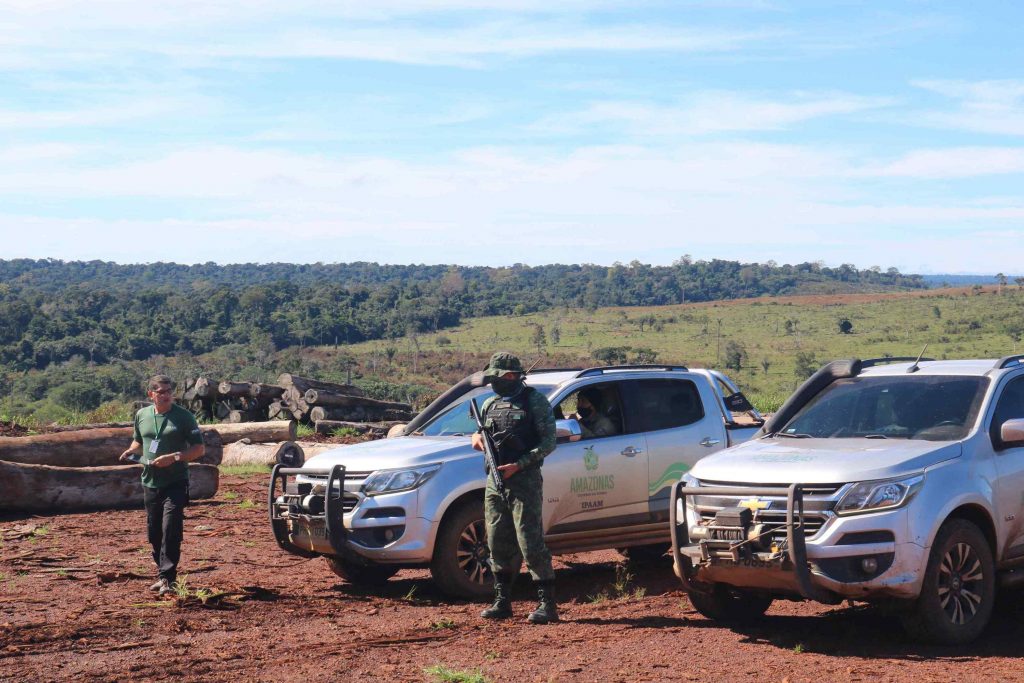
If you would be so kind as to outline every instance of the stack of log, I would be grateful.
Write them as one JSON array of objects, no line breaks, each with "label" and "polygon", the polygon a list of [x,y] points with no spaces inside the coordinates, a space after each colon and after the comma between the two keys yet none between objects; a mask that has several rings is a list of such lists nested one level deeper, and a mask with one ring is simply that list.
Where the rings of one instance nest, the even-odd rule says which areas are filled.
[{"label": "stack of log", "polygon": [[284,387],[254,382],[226,381],[220,382],[203,377],[195,379],[189,378],[178,388],[178,402],[199,418],[208,421],[216,420],[231,423],[256,422],[276,418],[277,414],[272,417],[267,413],[271,404],[283,395]]},{"label": "stack of log", "polygon": [[268,412],[270,418],[292,418],[304,423],[315,423],[322,420],[351,421],[356,422],[408,421],[413,417],[412,407],[406,403],[383,401],[367,397],[363,390],[353,385],[330,383],[286,373],[279,376],[277,384],[284,389],[279,399],[271,403]]}]

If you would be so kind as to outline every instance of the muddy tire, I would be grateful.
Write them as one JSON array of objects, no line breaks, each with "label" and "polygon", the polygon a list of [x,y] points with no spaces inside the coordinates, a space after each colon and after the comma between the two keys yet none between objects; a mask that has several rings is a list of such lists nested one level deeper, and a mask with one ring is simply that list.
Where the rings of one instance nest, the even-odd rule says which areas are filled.
[{"label": "muddy tire", "polygon": [[353,585],[376,586],[383,585],[389,579],[396,574],[399,568],[395,566],[376,564],[364,565],[340,558],[326,557],[327,562],[334,574]]},{"label": "muddy tire", "polygon": [[493,581],[488,563],[489,553],[487,546],[482,501],[470,501],[447,514],[438,533],[430,569],[432,577],[442,592],[450,596],[473,600],[490,599],[493,595]]},{"label": "muddy tire", "polygon": [[740,624],[752,622],[761,618],[772,603],[771,598],[732,588],[724,584],[715,584],[709,593],[703,593],[693,592],[688,594],[690,602],[697,611],[706,617],[715,621]]},{"label": "muddy tire", "polygon": [[932,643],[951,645],[965,644],[977,638],[989,622],[994,604],[996,584],[994,562],[990,546],[984,535],[977,526],[963,519],[951,519],[940,528],[931,549],[920,595],[902,619],[905,628],[915,639]]},{"label": "muddy tire", "polygon": [[627,547],[617,549],[620,554],[630,563],[638,567],[647,568],[656,568],[662,566],[668,567],[671,566],[671,562],[667,555],[671,545],[667,543],[657,543],[653,544]]}]

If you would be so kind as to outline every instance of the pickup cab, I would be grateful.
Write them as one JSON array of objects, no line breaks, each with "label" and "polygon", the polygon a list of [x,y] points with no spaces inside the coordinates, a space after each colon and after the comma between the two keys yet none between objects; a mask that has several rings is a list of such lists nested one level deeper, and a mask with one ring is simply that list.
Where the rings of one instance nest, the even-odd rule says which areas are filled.
[{"label": "pickup cab", "polygon": [[1024,356],[1011,356],[998,360],[958,360],[886,359],[835,361],[814,374],[762,428],[756,438],[700,461],[673,489],[671,510],[672,550],[675,570],[696,609],[713,620],[734,621],[758,618],[775,599],[805,599],[834,604],[846,600],[885,603],[899,614],[910,635],[932,642],[957,645],[977,637],[989,621],[998,588],[1021,583],[1024,554]]},{"label": "pickup cab", "polygon": [[[446,391],[393,438],[344,446],[317,455],[299,468],[276,466],[269,487],[270,526],[281,549],[304,556],[324,555],[334,573],[352,582],[382,582],[404,567],[429,567],[436,584],[449,595],[471,598],[490,596],[491,584],[483,516],[484,456],[471,448],[469,436],[476,428],[470,415],[469,400],[481,405],[492,393],[478,372]],[[558,446],[544,461],[544,518],[547,543],[554,554],[616,547],[637,557],[665,555],[669,539],[669,493],[674,483],[702,457],[753,436],[763,421],[727,376],[717,371],[673,366],[618,366],[536,371],[526,374],[526,383],[549,398],[557,420]],[[574,416],[577,396],[583,388],[599,392],[601,410],[613,426],[610,434],[587,439]],[[746,425],[737,420],[747,414]]]}]

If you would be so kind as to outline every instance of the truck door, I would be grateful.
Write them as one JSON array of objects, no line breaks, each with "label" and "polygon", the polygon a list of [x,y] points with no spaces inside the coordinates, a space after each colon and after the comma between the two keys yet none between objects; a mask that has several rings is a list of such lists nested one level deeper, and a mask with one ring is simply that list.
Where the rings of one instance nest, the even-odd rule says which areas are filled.
[{"label": "truck door", "polygon": [[643,435],[632,430],[624,416],[622,397],[619,390],[620,382],[603,382],[585,386],[559,399],[555,406],[556,417],[571,418],[575,416],[580,393],[586,393],[595,403],[594,408],[601,413],[600,419],[593,418],[589,421],[597,433],[587,429],[587,420],[583,420],[584,435],[580,441],[559,444],[554,452],[546,458],[543,470],[544,481],[546,530],[548,534],[570,533],[625,525],[645,521],[646,509],[647,456]]},{"label": "truck door", "polygon": [[704,377],[695,376],[691,378],[642,379],[629,381],[624,389],[632,423],[644,432],[648,456],[648,477],[642,495],[652,522],[668,520],[670,487],[701,458],[726,447],[728,442],[725,426],[712,389]]},{"label": "truck door", "polygon": [[1001,535],[1006,541],[1003,559],[1012,559],[1024,556],[1024,447],[1001,448],[1000,425],[1008,419],[1024,418],[1024,376],[1009,380],[997,400],[990,426],[990,436],[995,453],[996,470],[998,474],[995,487],[997,524],[1006,530]]}]

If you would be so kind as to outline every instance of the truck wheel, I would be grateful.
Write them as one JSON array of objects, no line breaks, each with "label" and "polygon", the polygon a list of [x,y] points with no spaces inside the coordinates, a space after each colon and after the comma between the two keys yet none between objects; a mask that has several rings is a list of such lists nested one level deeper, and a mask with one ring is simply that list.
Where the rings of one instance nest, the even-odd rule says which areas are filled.
[{"label": "truck wheel", "polygon": [[772,598],[759,595],[730,587],[724,584],[718,583],[713,585],[711,591],[707,593],[692,592],[688,594],[689,599],[694,608],[705,617],[717,621],[736,623],[747,623],[761,618],[772,603]]},{"label": "truck wheel", "polygon": [[430,569],[434,581],[445,594],[466,599],[486,599],[493,595],[492,575],[487,561],[489,557],[482,501],[472,501],[464,504],[446,516],[438,533]]},{"label": "truck wheel", "polygon": [[626,547],[617,549],[620,554],[629,562],[639,567],[648,568],[655,568],[663,565],[667,567],[671,565],[666,554],[670,548],[670,544],[666,543],[657,543],[653,544]]},{"label": "truck wheel", "polygon": [[390,578],[396,574],[399,568],[395,566],[380,564],[370,564],[364,565],[340,558],[332,557],[326,557],[327,562],[332,571],[339,577],[354,585],[383,585]]},{"label": "truck wheel", "polygon": [[910,611],[903,616],[904,626],[911,635],[919,640],[948,645],[965,644],[975,639],[987,625],[993,609],[995,593],[995,579],[994,562],[988,541],[976,525],[962,519],[951,519],[940,528],[930,552],[921,592]]}]

